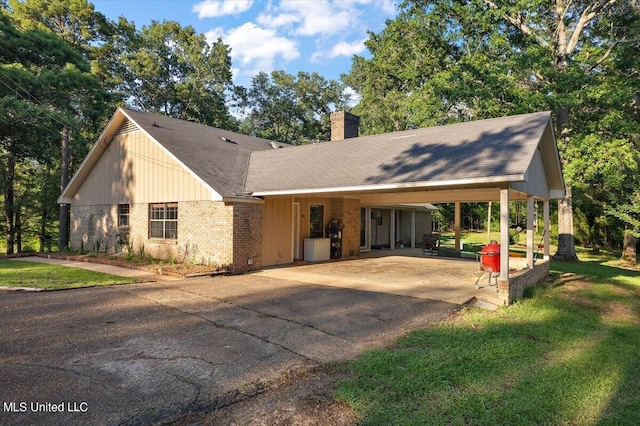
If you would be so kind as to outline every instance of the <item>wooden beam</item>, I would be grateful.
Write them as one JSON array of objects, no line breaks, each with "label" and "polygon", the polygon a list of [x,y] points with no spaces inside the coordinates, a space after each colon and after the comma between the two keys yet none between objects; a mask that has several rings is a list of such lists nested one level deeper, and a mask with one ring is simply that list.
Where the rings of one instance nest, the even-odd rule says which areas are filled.
[{"label": "wooden beam", "polygon": [[[407,203],[440,203],[463,202],[477,202],[498,201],[500,197],[500,188],[484,188],[480,189],[441,190],[433,191],[399,192],[379,194],[360,194],[359,197],[362,205],[377,205]],[[515,201],[518,200],[526,201],[526,194],[522,194],[516,191],[511,191],[511,199]]]},{"label": "wooden beam", "polygon": [[415,248],[416,246],[416,238],[417,240],[416,231],[416,211],[412,209],[411,214],[411,233],[412,237],[411,242],[411,248]]},{"label": "wooden beam", "polygon": [[391,209],[390,214],[390,248],[391,250],[395,250],[395,246],[396,236],[395,232],[396,228],[396,211],[395,209]]},{"label": "wooden beam", "polygon": [[455,250],[460,251],[461,249],[460,245],[461,229],[461,205],[459,201],[455,203],[454,215],[455,219],[454,220],[455,244]]},{"label": "wooden beam", "polygon": [[526,238],[526,262],[529,269],[533,269],[534,263],[533,254],[534,256],[534,241],[535,237],[534,232],[534,215],[535,201],[533,196],[529,196],[527,200]]},{"label": "wooden beam", "polygon": [[550,249],[549,245],[550,241],[550,200],[543,200],[543,213],[544,233],[543,242],[544,246],[543,253],[543,258],[548,261],[550,257]]},{"label": "wooden beam", "polygon": [[509,200],[509,190],[504,189],[500,191],[500,233],[501,237],[500,246],[501,247],[500,254],[500,281],[508,282],[509,276]]}]

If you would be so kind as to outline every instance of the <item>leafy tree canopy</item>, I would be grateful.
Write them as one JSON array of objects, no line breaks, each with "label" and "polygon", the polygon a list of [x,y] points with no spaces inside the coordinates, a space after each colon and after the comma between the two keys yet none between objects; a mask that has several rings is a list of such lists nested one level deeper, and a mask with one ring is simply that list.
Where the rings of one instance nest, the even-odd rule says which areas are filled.
[{"label": "leafy tree canopy", "polygon": [[[637,111],[640,91],[639,64],[640,12],[636,1],[593,0],[538,2],[499,2],[491,0],[405,0],[400,7],[400,13],[379,33],[371,33],[366,44],[371,54],[370,58],[355,56],[350,73],[342,78],[363,97],[354,112],[362,117],[362,130],[367,134],[543,110],[555,112],[556,131],[567,183],[582,188],[591,201],[612,214],[620,208],[628,212],[637,203],[638,177],[639,119]],[[617,160],[611,162],[611,152],[616,152]],[[629,224],[623,213],[615,215]]]},{"label": "leafy tree canopy", "polygon": [[161,113],[176,118],[199,121],[204,124],[225,128],[233,127],[233,119],[229,114],[226,102],[227,91],[231,90],[231,61],[228,47],[219,39],[211,44],[191,26],[183,27],[177,22],[167,21],[159,22],[155,21],[139,30],[124,18],[120,19],[112,39],[111,70],[117,81],[117,87],[128,104],[137,109]]},{"label": "leafy tree canopy", "polygon": [[344,85],[334,80],[327,80],[316,73],[298,72],[295,76],[282,71],[274,71],[270,74],[261,72],[253,78],[249,89],[239,88],[239,107],[248,116],[242,124],[242,130],[250,134],[287,143],[298,144],[330,140],[330,128],[329,115],[331,111],[345,108],[348,98],[344,93]]}]

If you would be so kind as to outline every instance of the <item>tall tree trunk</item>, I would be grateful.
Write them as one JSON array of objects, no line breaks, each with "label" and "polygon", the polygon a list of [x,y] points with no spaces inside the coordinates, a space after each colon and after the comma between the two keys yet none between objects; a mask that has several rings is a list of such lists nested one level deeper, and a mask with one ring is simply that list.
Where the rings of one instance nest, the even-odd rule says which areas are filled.
[{"label": "tall tree trunk", "polygon": [[[558,249],[553,259],[557,261],[570,262],[579,262],[575,249],[575,244],[573,220],[572,191],[571,184],[566,184],[566,190],[565,197],[558,202]],[[564,136],[566,130],[566,126],[569,122],[569,108],[565,106],[560,106],[556,112],[556,125],[557,131],[556,133],[559,138]],[[560,70],[565,70],[567,65],[565,57],[558,64]]]},{"label": "tall tree trunk", "polygon": [[41,212],[40,229],[39,238],[40,242],[39,253],[43,253],[47,244],[46,225],[48,214],[48,210],[46,206],[43,206]]},{"label": "tall tree trunk", "polygon": [[18,204],[15,209],[15,239],[18,253],[22,253],[22,229],[21,210],[21,206],[22,205]]},{"label": "tall tree trunk", "polygon": [[6,167],[4,170],[4,209],[6,232],[6,254],[14,254],[14,243],[15,231],[14,222],[15,218],[14,213],[14,205],[15,191],[14,187],[15,175],[15,156],[12,149],[8,150]]},{"label": "tall tree trunk", "polygon": [[623,261],[632,262],[633,264],[637,263],[636,247],[637,241],[635,236],[629,232],[625,232],[624,240],[624,244],[621,258]]},{"label": "tall tree trunk", "polygon": [[573,226],[573,214],[571,190],[571,186],[567,184],[565,197],[558,202],[558,249],[556,253],[553,257],[554,260],[566,262],[575,262],[579,261],[575,251],[575,244]]},{"label": "tall tree trunk", "polygon": [[[69,135],[68,130],[65,126],[62,131],[61,148],[62,159],[61,164],[61,193],[65,189],[70,179],[70,175]],[[69,204],[60,204],[59,223],[59,250],[65,250],[69,244]]]}]

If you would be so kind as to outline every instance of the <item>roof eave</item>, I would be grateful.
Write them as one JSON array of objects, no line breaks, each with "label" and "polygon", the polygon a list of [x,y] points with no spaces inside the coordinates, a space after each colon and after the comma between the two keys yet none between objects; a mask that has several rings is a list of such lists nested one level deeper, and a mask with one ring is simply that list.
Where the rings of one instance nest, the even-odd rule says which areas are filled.
[{"label": "roof eave", "polygon": [[524,174],[516,174],[512,175],[508,175],[478,178],[412,182],[387,184],[361,185],[320,188],[305,188],[282,190],[276,190],[256,191],[251,194],[255,197],[295,195],[333,193],[364,192],[387,190],[390,191],[422,188],[433,189],[440,187],[450,187],[483,184],[507,184],[513,182],[522,182],[525,178]]},{"label": "roof eave", "polygon": [[114,126],[117,132],[125,117],[124,112],[119,106],[116,110],[107,124],[99,136],[96,142],[85,157],[75,173],[70,180],[66,187],[65,187],[57,201],[60,204],[70,204],[75,194],[86,178],[90,170],[86,170],[89,164],[92,168],[97,162],[111,142],[112,137],[111,133],[115,133]]}]

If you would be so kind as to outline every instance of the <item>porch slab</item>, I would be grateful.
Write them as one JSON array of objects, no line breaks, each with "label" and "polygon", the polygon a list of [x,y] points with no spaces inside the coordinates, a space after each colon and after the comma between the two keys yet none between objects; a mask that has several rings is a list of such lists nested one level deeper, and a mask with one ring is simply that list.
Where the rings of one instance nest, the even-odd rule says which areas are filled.
[{"label": "porch slab", "polygon": [[498,298],[495,286],[489,287],[485,276],[480,281],[480,289],[475,288],[477,264],[476,260],[447,258],[436,256],[422,255],[422,249],[403,249],[394,251],[377,251],[363,255],[357,259],[309,264],[298,266],[285,266],[271,268],[255,273],[262,276],[309,283],[406,296],[424,299],[438,300],[458,304],[466,304],[475,298],[501,305],[505,303]]}]

